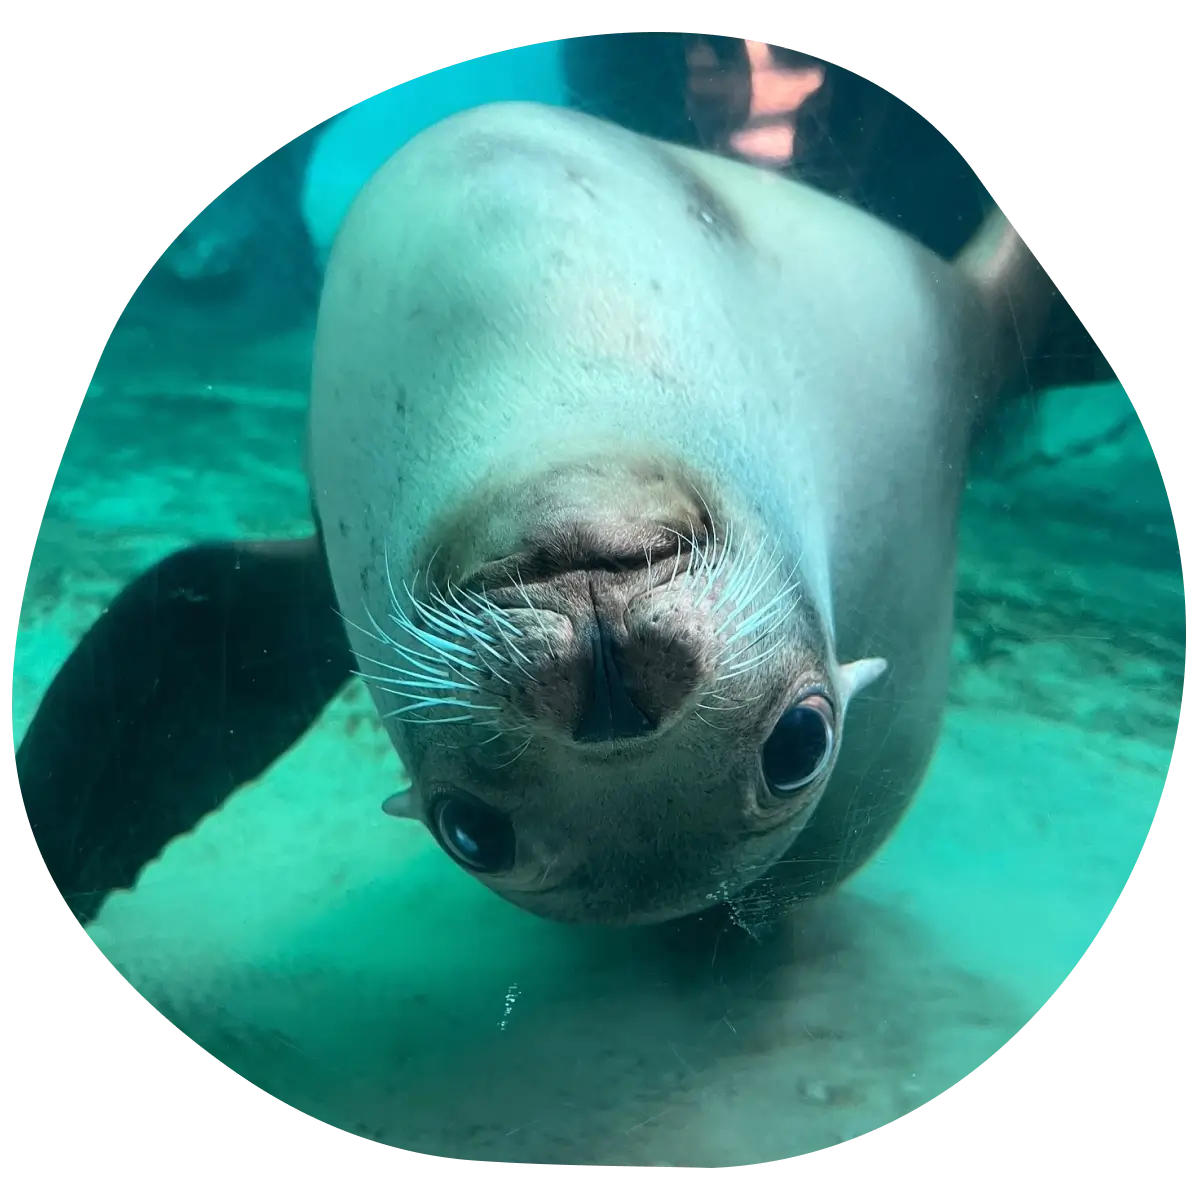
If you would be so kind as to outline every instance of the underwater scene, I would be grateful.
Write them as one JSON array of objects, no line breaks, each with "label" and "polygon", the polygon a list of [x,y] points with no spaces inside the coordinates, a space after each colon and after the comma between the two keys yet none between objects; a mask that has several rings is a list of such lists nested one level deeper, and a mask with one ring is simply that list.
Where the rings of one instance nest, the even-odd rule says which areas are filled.
[{"label": "underwater scene", "polygon": [[294,1108],[363,1137],[429,1155],[524,1163],[722,1167],[794,1157],[866,1134],[935,1098],[1002,1048],[1066,979],[1109,915],[1139,854],[1163,790],[1181,707],[1185,642],[1183,578],[1171,507],[1136,410],[1097,347],[952,146],[908,106],[850,71],[786,48],[693,34],[632,34],[547,43],[482,58],[400,85],[304,133],[226,189],[165,250],[125,309],[96,370],[48,501],[24,597],[12,692],[18,772],[34,835],[65,901],[129,984],[214,1057]]}]

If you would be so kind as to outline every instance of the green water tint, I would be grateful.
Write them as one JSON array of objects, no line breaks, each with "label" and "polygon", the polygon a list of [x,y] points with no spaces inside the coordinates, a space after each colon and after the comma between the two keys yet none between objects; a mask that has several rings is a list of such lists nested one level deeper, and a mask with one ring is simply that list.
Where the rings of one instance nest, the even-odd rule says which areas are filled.
[{"label": "green water tint", "polygon": [[[1180,706],[1184,638],[1182,581],[1169,509],[1152,455],[1124,394],[1114,385],[1052,397],[1027,433],[982,460],[963,507],[956,666],[943,737],[923,791],[893,840],[849,886],[761,940],[700,930],[690,943],[665,930],[611,932],[555,926],[517,911],[454,867],[416,824],[388,819],[379,808],[403,775],[360,684],[348,688],[305,740],[149,867],[134,892],[112,896],[90,933],[116,967],[189,1034],[247,1078],[302,1110],[369,1137],[436,1154],[525,1161],[721,1165],[797,1155],[866,1132],[935,1096],[997,1051],[1070,972],[1110,911],[1138,855],[1163,787]],[[108,598],[162,554],[201,537],[292,536],[308,528],[303,409],[266,388],[249,402],[162,378],[155,388],[110,383],[86,402],[54,488],[30,577],[17,652],[14,704],[18,737],[50,678]]]},{"label": "green water tint", "polygon": [[[451,863],[422,828],[379,811],[404,776],[361,683],[352,683],[289,753],[146,868],[134,891],[112,895],[88,932],[118,970],[201,1046],[281,1100],[348,1130],[417,1151],[494,1160],[716,1166],[795,1156],[869,1131],[941,1093],[1002,1047],[1068,975],[1110,912],[1139,853],[1161,794],[1178,726],[1184,659],[1183,585],[1172,517],[1152,451],[1120,386],[1104,384],[1045,396],[1032,417],[1020,403],[1000,412],[1009,429],[981,445],[962,510],[954,669],[943,735],[923,788],[895,835],[851,883],[759,939],[702,925],[688,939],[667,929],[608,931],[546,924],[497,898]],[[34,553],[16,651],[13,728],[18,742],[46,686],[93,621],[123,586],[168,553],[201,539],[301,537],[312,528],[304,466],[311,327],[249,340],[237,306],[167,301],[116,328],[72,434]],[[321,259],[352,195],[398,144],[440,115],[486,99],[568,99],[556,57],[528,47],[427,76],[341,115],[339,136],[321,138],[303,196],[304,220]],[[892,110],[886,149],[901,169],[877,178],[875,200],[903,206],[887,183],[919,160],[932,173],[906,210],[928,232],[954,233],[956,166]],[[675,89],[661,35],[647,35],[627,63],[611,47],[583,75],[613,84],[622,110],[647,102],[632,66],[641,52],[658,88]],[[198,334],[197,315],[213,318],[226,340]],[[854,78],[843,72],[837,84],[855,112]]]}]

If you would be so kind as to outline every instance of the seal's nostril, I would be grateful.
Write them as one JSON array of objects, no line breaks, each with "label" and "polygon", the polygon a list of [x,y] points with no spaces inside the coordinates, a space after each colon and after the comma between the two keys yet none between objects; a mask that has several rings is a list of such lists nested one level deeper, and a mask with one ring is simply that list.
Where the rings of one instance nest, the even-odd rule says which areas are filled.
[{"label": "seal's nostril", "polygon": [[611,637],[601,621],[591,631],[593,667],[587,706],[574,732],[575,740],[581,742],[599,742],[643,736],[653,731],[655,725],[632,703],[616,662]]}]

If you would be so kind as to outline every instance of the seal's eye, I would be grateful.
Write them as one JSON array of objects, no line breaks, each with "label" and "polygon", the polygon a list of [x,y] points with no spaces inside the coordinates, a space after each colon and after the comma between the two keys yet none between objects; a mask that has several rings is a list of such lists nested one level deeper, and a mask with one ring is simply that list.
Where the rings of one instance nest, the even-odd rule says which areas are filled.
[{"label": "seal's eye", "polygon": [[452,792],[439,799],[433,815],[433,823],[439,840],[448,854],[468,870],[480,874],[493,874],[509,870],[515,860],[515,835],[511,824],[506,816],[466,793]]},{"label": "seal's eye", "polygon": [[832,705],[822,694],[814,693],[805,697],[785,712],[766,741],[762,753],[762,765],[764,777],[772,793],[779,797],[794,794],[812,782],[826,766],[832,753],[834,741]]}]

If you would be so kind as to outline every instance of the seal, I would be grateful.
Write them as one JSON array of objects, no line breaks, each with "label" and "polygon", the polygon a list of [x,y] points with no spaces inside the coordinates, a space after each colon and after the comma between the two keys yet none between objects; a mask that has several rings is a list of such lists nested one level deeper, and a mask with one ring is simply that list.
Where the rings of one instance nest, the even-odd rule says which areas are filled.
[{"label": "seal", "polygon": [[971,433],[1036,343],[1054,288],[998,211],[952,264],[851,205],[754,167],[654,141],[576,112],[504,103],[453,116],[410,140],[359,194],[332,249],[320,303],[310,409],[310,469],[317,535],[296,543],[191,547],[135,581],[100,618],[55,679],[17,754],[30,823],[54,880],[80,919],[302,735],[353,670],[365,680],[413,786],[384,809],[423,822],[454,861],[511,902],[552,920],[628,925],[666,922],[735,899],[773,913],[834,886],[866,861],[900,819],[920,783],[936,741],[947,684],[958,505]]},{"label": "seal", "polygon": [[894,826],[920,783],[936,740],[947,684],[954,586],[956,517],[972,427],[1045,316],[1052,288],[1005,221],[991,220],[954,266],[844,202],[741,163],[665,145],[568,110],[501,104],[454,117],[418,136],[377,174],[356,200],[332,250],[318,319],[310,413],[311,477],[336,592],[360,671],[414,784],[386,810],[423,821],[452,858],[511,901],[543,917],[619,925],[663,922],[701,911],[769,876],[772,899],[815,895],[856,869]]}]

